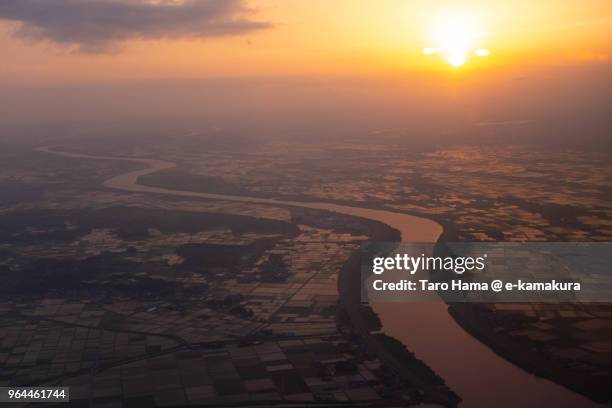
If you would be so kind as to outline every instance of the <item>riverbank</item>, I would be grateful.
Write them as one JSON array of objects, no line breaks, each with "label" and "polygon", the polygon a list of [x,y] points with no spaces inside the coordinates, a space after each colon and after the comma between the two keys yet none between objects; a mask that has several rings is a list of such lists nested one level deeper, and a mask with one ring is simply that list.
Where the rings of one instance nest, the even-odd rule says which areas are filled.
[{"label": "riverbank", "polygon": [[[538,343],[525,339],[521,341],[512,338],[505,333],[504,326],[495,320],[495,313],[485,308],[482,304],[466,303],[454,303],[444,299],[445,293],[441,291],[440,296],[448,306],[448,313],[459,326],[467,333],[488,347],[496,354],[523,370],[537,377],[551,381],[586,397],[595,403],[607,403],[612,401],[612,391],[607,380],[587,375],[583,372],[573,370],[566,364],[546,357],[540,348]],[[438,243],[457,241],[455,232],[452,228],[445,231]],[[437,245],[436,250],[440,256],[453,256],[441,245]]]},{"label": "riverbank", "polygon": [[466,303],[449,303],[449,313],[453,318],[464,330],[490,348],[498,355],[538,377],[545,378],[581,394],[596,402],[604,403],[609,402],[612,396],[612,391],[609,384],[571,371],[565,366],[557,362],[544,358],[536,347],[528,348],[528,344],[520,344],[498,331],[484,312],[480,311],[478,305]]},{"label": "riverbank", "polygon": [[[361,260],[360,253],[355,253],[345,264],[339,273],[338,288],[340,303],[349,317],[352,330],[359,336],[358,341],[363,342],[382,363],[394,371],[409,388],[413,390],[411,403],[432,403],[455,408],[462,399],[448,387],[443,379],[410,351],[400,341],[381,332],[381,324],[376,314],[370,306],[361,302],[362,279],[361,272]],[[370,238],[374,241],[387,242],[398,242],[402,239],[399,231],[381,223],[369,220],[361,220],[375,226],[370,229],[374,232]]]}]

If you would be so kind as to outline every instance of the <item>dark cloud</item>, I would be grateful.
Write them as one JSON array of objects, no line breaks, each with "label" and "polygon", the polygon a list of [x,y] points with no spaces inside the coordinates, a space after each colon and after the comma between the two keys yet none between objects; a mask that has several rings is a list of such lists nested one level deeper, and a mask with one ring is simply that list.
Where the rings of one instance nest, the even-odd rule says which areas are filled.
[{"label": "dark cloud", "polygon": [[201,38],[238,35],[269,27],[269,23],[256,21],[249,18],[249,10],[242,0],[160,0],[156,1],[134,0],[0,0],[0,19],[21,23],[17,35],[38,40],[44,39],[73,46],[84,52],[96,52],[105,51],[123,41],[136,38],[147,39],[176,38]]}]

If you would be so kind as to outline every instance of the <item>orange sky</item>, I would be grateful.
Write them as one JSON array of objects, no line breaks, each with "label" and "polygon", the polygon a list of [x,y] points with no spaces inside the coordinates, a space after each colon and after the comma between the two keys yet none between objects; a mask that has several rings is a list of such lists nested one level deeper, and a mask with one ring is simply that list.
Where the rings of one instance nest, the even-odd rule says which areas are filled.
[{"label": "orange sky", "polygon": [[609,0],[582,0],[576,1],[538,0],[447,2],[388,0],[285,0],[261,0],[248,3],[254,10],[251,18],[271,23],[271,27],[234,36],[199,39],[129,40],[121,42],[116,49],[95,53],[83,53],[57,43],[19,38],[14,33],[18,23],[0,23],[0,49],[3,61],[0,65],[0,81],[7,83],[38,82],[64,83],[161,78],[193,78],[229,76],[358,75],[399,75],[417,72],[434,74],[454,70],[437,56],[425,56],[422,51],[428,44],[428,30],[437,15],[445,10],[471,10],[479,15],[479,29],[485,32],[478,41],[493,53],[488,58],[472,59],[460,69],[463,73],[536,64],[608,64],[612,47],[612,8]]}]

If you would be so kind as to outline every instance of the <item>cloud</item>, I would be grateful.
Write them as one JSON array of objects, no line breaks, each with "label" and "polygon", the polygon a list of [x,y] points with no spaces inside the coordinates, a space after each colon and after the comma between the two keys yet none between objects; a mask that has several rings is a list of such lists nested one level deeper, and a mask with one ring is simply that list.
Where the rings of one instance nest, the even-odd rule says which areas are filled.
[{"label": "cloud", "polygon": [[239,35],[270,27],[270,23],[252,20],[249,15],[251,10],[245,5],[243,0],[93,0],[0,0],[0,19],[20,23],[16,35],[35,40],[48,40],[75,47],[83,52],[100,52],[107,51],[122,42],[133,39],[194,38],[203,38]]}]

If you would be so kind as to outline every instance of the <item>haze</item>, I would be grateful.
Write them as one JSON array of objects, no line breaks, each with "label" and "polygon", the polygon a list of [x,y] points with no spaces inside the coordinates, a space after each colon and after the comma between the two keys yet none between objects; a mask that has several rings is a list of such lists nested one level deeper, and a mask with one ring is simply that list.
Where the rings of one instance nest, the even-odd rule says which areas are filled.
[{"label": "haze", "polygon": [[[92,0],[7,0],[0,3],[0,50],[4,58],[0,68],[0,120],[5,140],[26,136],[49,138],[85,135],[81,130],[121,124],[148,129],[194,132],[222,131],[266,137],[392,137],[414,142],[437,135],[451,139],[499,137],[561,141],[584,141],[599,146],[609,144],[611,83],[612,15],[608,1],[492,1],[456,2],[398,1],[247,1],[231,0],[184,1]],[[455,68],[440,58],[422,53],[424,48],[431,46],[428,30],[437,15],[449,11],[455,13],[471,12],[479,16],[479,46],[491,52],[487,58],[474,58]]]}]

